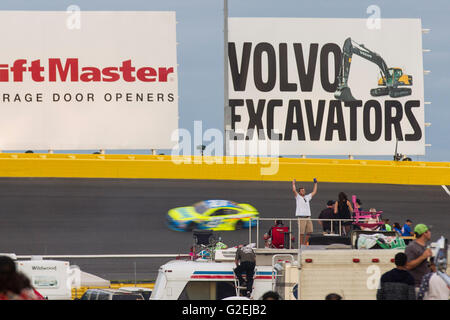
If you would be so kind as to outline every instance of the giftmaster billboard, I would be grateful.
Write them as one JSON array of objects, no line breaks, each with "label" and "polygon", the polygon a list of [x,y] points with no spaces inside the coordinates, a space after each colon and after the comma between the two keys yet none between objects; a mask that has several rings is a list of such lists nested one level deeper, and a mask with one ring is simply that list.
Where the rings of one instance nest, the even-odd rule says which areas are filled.
[{"label": "giftmaster billboard", "polygon": [[176,50],[176,21],[174,12],[75,12],[2,11],[0,15],[0,31],[2,42],[0,53],[0,150],[43,149],[133,149],[172,148],[171,133],[178,128],[178,86]]},{"label": "giftmaster billboard", "polygon": [[252,140],[278,142],[279,154],[290,155],[394,155],[397,140],[399,152],[411,155],[421,155],[425,154],[424,123],[424,96],[422,50],[422,32],[420,19],[382,19],[379,28],[368,27],[366,19],[243,18],[230,18],[228,51],[229,61],[229,122],[232,135],[229,147],[231,154],[241,152]]}]

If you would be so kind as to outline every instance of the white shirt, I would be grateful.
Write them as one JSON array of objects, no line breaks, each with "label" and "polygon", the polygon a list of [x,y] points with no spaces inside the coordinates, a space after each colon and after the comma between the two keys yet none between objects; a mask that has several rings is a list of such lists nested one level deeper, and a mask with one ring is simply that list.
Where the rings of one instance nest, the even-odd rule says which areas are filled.
[{"label": "white shirt", "polygon": [[310,194],[308,194],[303,197],[298,194],[296,196],[296,216],[306,216],[310,217],[311,215],[310,206],[310,202],[312,198],[311,192]]},{"label": "white shirt", "polygon": [[424,300],[449,300],[450,290],[444,280],[436,273],[434,273],[431,277],[429,281],[429,290],[425,293],[424,298]]}]

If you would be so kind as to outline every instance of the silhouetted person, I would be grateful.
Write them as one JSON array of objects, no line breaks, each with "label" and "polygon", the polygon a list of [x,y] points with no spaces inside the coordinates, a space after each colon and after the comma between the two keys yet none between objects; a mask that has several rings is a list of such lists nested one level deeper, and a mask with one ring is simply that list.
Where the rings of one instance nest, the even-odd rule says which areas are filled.
[{"label": "silhouetted person", "polygon": [[412,275],[407,271],[406,267],[407,261],[407,255],[401,252],[395,255],[395,262],[396,268],[393,269],[385,273],[381,276],[379,289],[377,291],[377,300],[416,300],[415,290],[414,279]]},{"label": "silhouetted person", "polygon": [[269,291],[263,294],[265,295],[262,296],[262,300],[281,300],[281,298],[277,292],[271,291]]},{"label": "silhouetted person", "polygon": [[12,259],[6,256],[0,256],[0,300],[42,300],[41,296],[36,295],[34,288],[33,289],[29,280],[26,276],[22,274],[17,272],[15,263]]},{"label": "silhouetted person", "polygon": [[339,295],[335,293],[332,293],[328,294],[325,298],[325,300],[342,300],[342,297]]}]

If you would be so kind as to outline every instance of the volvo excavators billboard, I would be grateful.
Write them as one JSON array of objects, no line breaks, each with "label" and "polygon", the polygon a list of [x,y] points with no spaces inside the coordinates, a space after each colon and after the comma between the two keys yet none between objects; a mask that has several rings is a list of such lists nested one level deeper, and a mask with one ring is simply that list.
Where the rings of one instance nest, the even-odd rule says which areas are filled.
[{"label": "volvo excavators billboard", "polygon": [[230,125],[229,154],[241,154],[251,149],[250,143],[256,140],[277,143],[280,155],[393,155],[397,147],[399,152],[409,155],[425,155],[423,66],[422,57],[422,28],[420,19],[382,19],[380,28],[368,28],[366,19],[264,18],[230,18],[228,52]]}]

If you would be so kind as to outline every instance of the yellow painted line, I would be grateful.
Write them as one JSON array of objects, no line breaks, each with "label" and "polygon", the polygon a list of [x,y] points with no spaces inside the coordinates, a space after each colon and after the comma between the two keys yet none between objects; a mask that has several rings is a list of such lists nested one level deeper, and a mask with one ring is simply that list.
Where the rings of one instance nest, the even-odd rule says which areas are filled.
[{"label": "yellow painted line", "polygon": [[169,156],[135,155],[45,154],[12,154],[0,153],[0,177],[44,177],[67,178],[132,178],[155,179],[246,180],[261,181],[289,181],[293,179],[300,181],[312,181],[315,177],[320,182],[377,183],[394,184],[435,185],[450,185],[450,162],[404,162],[369,160],[313,159],[236,157],[213,157],[187,156],[176,158]]}]

